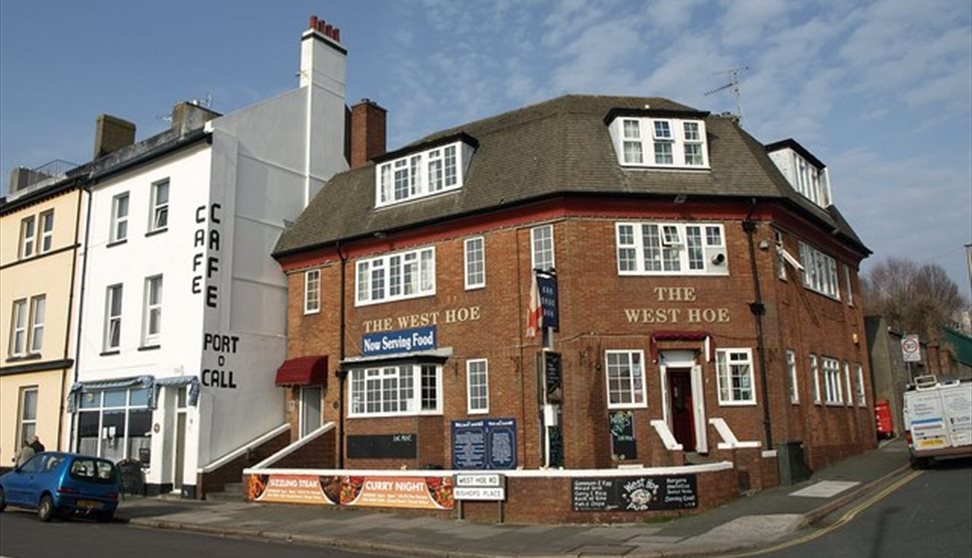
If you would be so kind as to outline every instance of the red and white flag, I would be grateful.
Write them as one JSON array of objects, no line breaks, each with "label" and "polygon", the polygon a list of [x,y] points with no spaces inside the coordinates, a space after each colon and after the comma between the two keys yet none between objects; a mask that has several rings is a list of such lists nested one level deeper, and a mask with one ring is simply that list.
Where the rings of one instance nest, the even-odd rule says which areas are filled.
[{"label": "red and white flag", "polygon": [[530,294],[530,300],[528,310],[528,319],[526,337],[535,337],[542,326],[543,311],[540,299],[539,289],[536,274],[533,272]]}]

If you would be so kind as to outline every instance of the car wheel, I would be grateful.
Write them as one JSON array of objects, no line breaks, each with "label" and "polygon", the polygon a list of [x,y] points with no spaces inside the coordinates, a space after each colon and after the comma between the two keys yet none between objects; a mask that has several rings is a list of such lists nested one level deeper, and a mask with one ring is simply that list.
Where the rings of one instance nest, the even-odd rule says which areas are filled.
[{"label": "car wheel", "polygon": [[44,522],[50,521],[54,516],[56,511],[52,497],[48,494],[44,494],[41,498],[38,506],[37,513],[39,519]]},{"label": "car wheel", "polygon": [[96,518],[97,522],[102,523],[109,523],[113,521],[114,515],[114,511],[110,512],[104,512],[97,515]]},{"label": "car wheel", "polygon": [[4,491],[2,487],[0,487],[0,512],[4,511],[5,507],[6,507],[5,495]]}]

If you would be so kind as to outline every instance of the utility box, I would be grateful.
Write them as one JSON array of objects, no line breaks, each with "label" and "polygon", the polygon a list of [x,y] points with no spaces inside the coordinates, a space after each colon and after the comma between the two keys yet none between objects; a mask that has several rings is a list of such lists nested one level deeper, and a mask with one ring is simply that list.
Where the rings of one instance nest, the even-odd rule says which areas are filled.
[{"label": "utility box", "polygon": [[777,451],[779,478],[780,485],[791,485],[809,479],[812,472],[807,465],[805,460],[802,441],[790,441],[781,443],[776,446]]}]

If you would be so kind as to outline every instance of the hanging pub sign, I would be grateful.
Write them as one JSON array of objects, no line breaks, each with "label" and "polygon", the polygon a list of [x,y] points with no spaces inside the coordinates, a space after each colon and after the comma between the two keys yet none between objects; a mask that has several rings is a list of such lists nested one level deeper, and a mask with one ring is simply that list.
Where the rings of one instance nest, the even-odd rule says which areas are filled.
[{"label": "hanging pub sign", "polygon": [[539,292],[542,311],[542,325],[555,330],[559,330],[558,294],[558,285],[556,275],[551,275],[543,273],[537,273],[537,284]]},{"label": "hanging pub sign", "polygon": [[628,460],[637,458],[637,450],[634,429],[633,412],[629,410],[627,411],[618,411],[610,414],[609,419],[612,453],[612,459],[617,460]]},{"label": "hanging pub sign", "polygon": [[451,426],[452,450],[452,469],[461,470],[492,469],[497,470],[514,469],[517,465],[516,419],[491,419],[452,421]]},{"label": "hanging pub sign", "polygon": [[698,504],[697,479],[696,475],[681,475],[581,478],[573,479],[571,496],[573,511],[646,511],[696,508]]},{"label": "hanging pub sign", "polygon": [[550,351],[544,351],[544,367],[546,391],[546,402],[562,402],[562,357],[561,353]]},{"label": "hanging pub sign", "polygon": [[367,334],[362,337],[361,347],[363,356],[372,356],[433,350],[437,348],[437,326],[427,326],[423,327]]}]

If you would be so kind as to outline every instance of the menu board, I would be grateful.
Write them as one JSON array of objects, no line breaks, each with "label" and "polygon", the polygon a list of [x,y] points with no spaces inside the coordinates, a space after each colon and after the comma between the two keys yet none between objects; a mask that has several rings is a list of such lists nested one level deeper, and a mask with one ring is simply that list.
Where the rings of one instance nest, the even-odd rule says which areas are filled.
[{"label": "menu board", "polygon": [[453,421],[451,426],[452,442],[452,468],[460,470],[479,469],[513,469],[517,466],[516,441],[516,419],[489,419],[458,421]]},{"label": "menu board", "polygon": [[643,476],[592,478],[580,478],[572,480],[571,498],[574,511],[646,511],[694,508],[698,507],[697,484],[696,475],[667,475],[663,476]]},{"label": "menu board", "polygon": [[609,423],[611,438],[612,458],[616,460],[629,460],[637,458],[637,451],[636,440],[634,434],[633,413],[630,411],[618,411],[611,414],[609,418]]},{"label": "menu board", "polygon": [[414,459],[416,455],[416,436],[413,432],[387,435],[348,435],[347,440],[347,453],[349,458],[368,458],[379,459],[383,458]]}]

